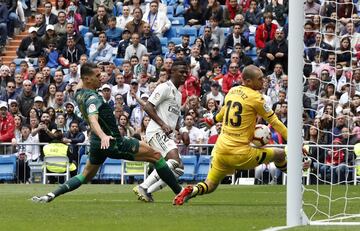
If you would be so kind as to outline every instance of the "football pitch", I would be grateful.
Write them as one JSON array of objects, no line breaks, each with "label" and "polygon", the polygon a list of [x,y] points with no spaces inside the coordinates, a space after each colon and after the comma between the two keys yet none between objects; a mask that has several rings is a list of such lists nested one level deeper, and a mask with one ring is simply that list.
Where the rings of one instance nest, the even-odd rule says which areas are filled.
[{"label": "football pitch", "polygon": [[[205,196],[200,196],[180,207],[172,206],[173,193],[168,189],[154,194],[155,203],[145,203],[137,200],[131,189],[135,185],[84,185],[77,190],[62,196],[48,204],[36,204],[28,200],[34,195],[42,195],[54,189],[56,185],[42,185],[38,184],[28,185],[2,184],[0,188],[0,230],[18,231],[22,230],[31,231],[49,230],[53,231],[62,230],[66,231],[121,230],[139,230],[150,231],[154,230],[185,231],[189,230],[193,231],[212,230],[216,231],[227,230],[261,230],[271,227],[284,226],[286,222],[286,193],[285,186],[239,186],[221,185],[215,193]],[[360,230],[360,227],[303,227],[290,230]],[[356,191],[360,196],[360,187],[353,187]],[[357,202],[356,206],[360,211],[360,203]]]}]

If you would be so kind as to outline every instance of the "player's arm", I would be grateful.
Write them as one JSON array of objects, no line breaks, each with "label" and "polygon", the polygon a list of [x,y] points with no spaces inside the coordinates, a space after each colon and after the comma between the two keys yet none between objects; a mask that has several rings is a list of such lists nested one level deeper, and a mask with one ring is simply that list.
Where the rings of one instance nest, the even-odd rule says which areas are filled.
[{"label": "player's arm", "polygon": [[97,114],[93,114],[88,116],[91,130],[93,132],[101,139],[101,149],[106,149],[108,148],[110,144],[110,140],[113,139],[111,136],[106,135],[102,129],[101,128],[99,123],[98,122],[98,116]]},{"label": "player's arm", "polygon": [[265,100],[261,97],[258,97],[260,98],[254,100],[253,105],[255,108],[258,114],[270,124],[271,124],[274,129],[281,134],[282,137],[287,140],[287,129],[285,125],[279,120],[275,113],[270,107],[270,106],[266,104]]},{"label": "player's arm", "polygon": [[152,103],[148,101],[145,105],[144,109],[145,111],[149,116],[152,119],[159,125],[166,134],[170,134],[172,131],[172,130],[157,114],[155,107]]}]

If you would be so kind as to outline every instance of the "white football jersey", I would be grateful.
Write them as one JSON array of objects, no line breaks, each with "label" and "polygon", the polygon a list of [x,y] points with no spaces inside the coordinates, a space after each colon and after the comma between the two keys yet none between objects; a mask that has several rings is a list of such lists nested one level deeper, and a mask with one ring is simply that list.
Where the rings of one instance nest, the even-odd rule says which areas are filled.
[{"label": "white football jersey", "polygon": [[[177,124],[177,122],[181,112],[180,110],[181,104],[181,94],[170,80],[157,86],[154,91],[149,98],[148,101],[154,105],[158,116],[169,126],[174,130]],[[155,121],[151,120],[148,125],[146,131],[146,139],[149,141],[154,134],[162,130],[161,128]]]}]

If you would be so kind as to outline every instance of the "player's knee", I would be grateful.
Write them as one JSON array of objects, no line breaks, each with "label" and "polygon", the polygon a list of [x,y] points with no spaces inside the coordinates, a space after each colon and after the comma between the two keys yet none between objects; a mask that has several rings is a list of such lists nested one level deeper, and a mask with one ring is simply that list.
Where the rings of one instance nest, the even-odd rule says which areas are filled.
[{"label": "player's knee", "polygon": [[183,165],[180,165],[178,161],[173,159],[169,159],[168,161],[167,159],[167,164],[174,174],[177,178],[183,175],[184,174],[184,170]]},{"label": "player's knee", "polygon": [[155,160],[156,161],[160,160],[162,157],[161,153],[157,151],[154,151],[153,153],[153,157]]}]

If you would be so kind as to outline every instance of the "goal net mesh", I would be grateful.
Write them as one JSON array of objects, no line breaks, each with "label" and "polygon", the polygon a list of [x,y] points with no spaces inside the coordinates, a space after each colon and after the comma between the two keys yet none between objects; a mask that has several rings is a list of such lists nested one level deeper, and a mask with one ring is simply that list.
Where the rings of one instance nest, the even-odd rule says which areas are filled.
[{"label": "goal net mesh", "polygon": [[[359,186],[355,186],[360,173],[356,166],[356,148],[354,152],[354,145],[360,141],[360,38],[359,3],[355,0],[340,0],[334,1],[322,0],[320,4],[320,14],[314,14],[312,10],[305,7],[304,14],[305,19],[304,28],[304,80],[303,103],[304,108],[303,119],[303,134],[304,140],[309,146],[309,154],[312,160],[312,167],[304,174],[303,199],[303,205],[304,211],[311,223],[332,222],[360,222],[360,191]],[[289,68],[291,68],[291,60],[289,60]],[[305,5],[311,1],[305,0]]]}]

